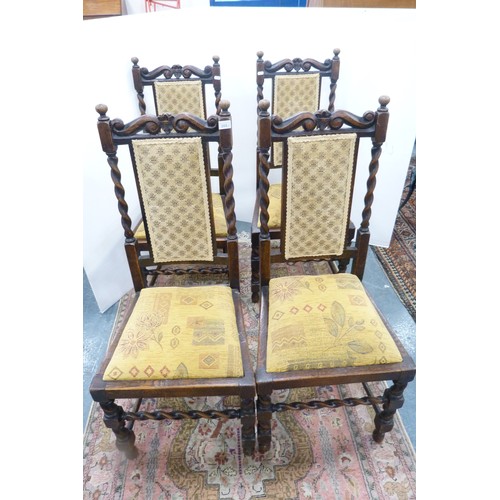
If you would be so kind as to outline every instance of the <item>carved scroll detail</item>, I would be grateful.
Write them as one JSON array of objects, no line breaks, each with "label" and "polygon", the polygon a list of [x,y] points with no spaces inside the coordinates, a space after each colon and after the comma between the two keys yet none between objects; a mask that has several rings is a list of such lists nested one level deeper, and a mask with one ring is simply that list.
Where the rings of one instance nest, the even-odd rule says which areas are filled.
[{"label": "carved scroll detail", "polygon": [[152,135],[157,134],[162,130],[160,122],[157,117],[149,115],[142,115],[142,116],[126,124],[120,119],[114,119],[110,121],[110,126],[113,133],[118,136],[127,136],[142,131]]},{"label": "carved scroll detail", "polygon": [[311,131],[317,128],[320,130],[337,130],[343,127],[344,125],[360,129],[366,129],[374,125],[376,121],[376,113],[369,111],[365,112],[362,117],[356,115],[348,111],[340,110],[333,112],[323,110],[313,113],[307,112],[299,113],[285,120],[276,115],[272,117],[272,131],[278,133],[288,133],[301,127],[307,131]]},{"label": "carved scroll detail", "polygon": [[190,65],[183,66],[179,65],[175,65],[171,66],[163,65],[151,71],[144,67],[140,69],[141,78],[145,81],[152,81],[161,75],[167,79],[177,78],[176,79],[184,78],[189,79],[193,74],[201,79],[212,79],[212,66],[207,66],[203,69]]},{"label": "carved scroll detail", "polygon": [[152,270],[146,269],[145,273],[149,276],[166,275],[164,276],[175,275],[179,276],[184,275],[195,275],[218,274],[228,274],[228,270],[227,266],[223,267],[207,267],[185,268],[173,268],[161,267],[161,268]]},{"label": "carved scroll detail", "polygon": [[140,132],[144,132],[151,135],[156,135],[162,132],[169,133],[173,130],[182,133],[186,133],[191,129],[206,133],[216,132],[218,129],[218,117],[214,115],[205,120],[189,113],[181,113],[177,115],[165,114],[157,117],[152,115],[144,115],[126,124],[120,119],[111,120],[110,124],[113,134],[120,137],[124,137],[136,134]]},{"label": "carved scroll detail", "polygon": [[264,63],[265,71],[269,73],[275,73],[284,68],[286,72],[298,71],[302,70],[306,72],[313,68],[323,71],[327,71],[331,69],[332,65],[332,60],[328,59],[323,63],[320,62],[314,59],[306,58],[308,59],[293,58],[295,59],[283,59],[273,64],[269,60]]},{"label": "carved scroll detail", "polygon": [[187,132],[190,128],[205,133],[216,132],[218,129],[218,116],[212,115],[206,120],[204,120],[191,114],[186,113],[182,113],[174,116],[170,115],[166,115],[171,121],[174,130],[178,132]]}]

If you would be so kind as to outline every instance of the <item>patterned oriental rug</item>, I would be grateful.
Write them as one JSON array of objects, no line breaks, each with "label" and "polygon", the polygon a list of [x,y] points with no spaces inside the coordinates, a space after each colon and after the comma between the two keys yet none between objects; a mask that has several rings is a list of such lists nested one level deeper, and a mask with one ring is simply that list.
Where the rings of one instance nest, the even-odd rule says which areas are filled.
[{"label": "patterned oriental rug", "polygon": [[[414,320],[416,320],[416,188],[408,200],[398,212],[390,245],[388,248],[378,247],[371,247],[381,264],[387,276],[402,302]],[[412,156],[401,200],[402,203],[409,192],[409,186],[412,174],[416,168],[416,156]]]},{"label": "patterned oriental rug", "polygon": [[[116,449],[112,432],[103,425],[101,409],[94,402],[84,435],[83,499],[142,499],[146,500],[179,499],[215,500],[220,499],[351,499],[416,499],[416,459],[414,450],[397,413],[394,427],[380,446],[372,440],[374,410],[370,407],[360,407],[284,412],[273,416],[273,438],[271,450],[264,454],[256,452],[249,458],[240,452],[241,439],[238,420],[143,421],[135,423],[136,445],[140,453],[135,460],[128,460]],[[255,361],[258,325],[258,307],[250,300],[250,246],[248,233],[241,233],[240,237],[243,314],[250,348]],[[343,386],[284,390],[273,394],[275,401],[291,401],[365,396],[361,384]],[[176,398],[175,403],[178,409],[200,409],[229,407],[236,402],[230,397],[221,398]],[[305,273],[322,274],[329,273],[327,263],[315,263],[273,266],[275,276]],[[172,285],[219,282],[217,277],[176,276],[160,279],[156,285]],[[119,328],[130,305],[132,292],[121,298],[113,331]],[[158,400],[158,405],[167,409],[174,406],[171,399]],[[145,400],[142,407],[148,412],[153,408],[154,400]],[[375,384],[374,390],[383,391],[383,383]],[[128,409],[132,406],[118,400]]]}]

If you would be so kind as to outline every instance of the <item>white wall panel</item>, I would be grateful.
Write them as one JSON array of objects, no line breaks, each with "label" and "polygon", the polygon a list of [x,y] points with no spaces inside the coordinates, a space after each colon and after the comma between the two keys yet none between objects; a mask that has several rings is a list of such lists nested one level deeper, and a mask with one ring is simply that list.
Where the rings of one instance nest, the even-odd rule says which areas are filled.
[{"label": "white wall panel", "polygon": [[[416,133],[415,84],[415,10],[410,9],[272,8],[188,8],[192,3],[178,10],[164,9],[155,13],[137,13],[144,3],[127,0],[127,12],[135,15],[85,21],[82,32],[83,60],[81,75],[83,92],[79,97],[83,124],[81,150],[84,172],[84,215],[83,219],[84,266],[100,308],[103,312],[132,287],[123,247],[123,233],[106,156],[101,149],[96,126],[98,116],[94,108],[99,102],[108,105],[108,117],[129,121],[139,115],[131,74],[131,56],[139,57],[140,65],[152,69],[162,64],[194,64],[203,67],[211,62],[214,54],[220,55],[223,98],[230,100],[234,135],[234,173],[236,212],[238,220],[250,221],[254,202],[256,127],[256,95],[255,72],[256,51],[264,50],[264,59],[276,60],[287,57],[311,57],[322,60],[332,55],[334,46],[340,48],[341,65],[335,106],[359,114],[377,108],[379,95],[386,94],[391,97],[388,135],[381,159],[371,223],[372,244],[383,246],[389,245]],[[362,207],[364,184],[356,183],[355,207]],[[360,160],[368,165],[371,143],[364,140],[365,144],[360,151]],[[138,203],[131,197],[129,207],[133,220],[139,217]],[[127,151],[122,148],[118,155],[121,167],[126,165]],[[128,168],[124,168],[125,188]]]}]

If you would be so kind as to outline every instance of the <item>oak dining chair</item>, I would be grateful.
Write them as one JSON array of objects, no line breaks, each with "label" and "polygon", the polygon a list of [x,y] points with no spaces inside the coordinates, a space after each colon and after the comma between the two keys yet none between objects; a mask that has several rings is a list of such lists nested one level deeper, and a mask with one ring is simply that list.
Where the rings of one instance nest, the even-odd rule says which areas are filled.
[{"label": "oak dining chair", "polygon": [[[259,261],[260,325],[256,372],[258,435],[259,450],[265,453],[272,445],[272,419],[275,412],[345,406],[372,405],[375,410],[373,437],[379,443],[393,427],[395,411],[403,406],[403,391],[415,377],[416,366],[397,336],[375,305],[377,299],[370,296],[362,283],[370,238],[369,226],[379,161],[388,126],[388,97],[382,96],[376,111],[368,111],[360,116],[344,110],[304,112],[285,118],[269,114],[270,102],[266,100],[259,101],[258,126]],[[367,393],[364,397],[302,402],[282,403],[273,399],[276,390],[304,387],[333,386],[361,383]],[[273,242],[269,225],[271,149],[274,140],[283,144],[283,197],[281,201],[282,223],[278,246]],[[275,274],[276,264],[285,262],[294,265],[303,261],[333,262],[347,260],[353,262],[347,270],[329,264],[322,274],[295,273],[283,277]],[[353,192],[355,177],[366,179],[364,201],[354,242],[348,233],[353,212]],[[371,142],[371,153],[368,169],[358,165],[358,151],[367,141]],[[391,383],[381,395],[373,393],[372,382],[387,381]]]},{"label": "oak dining chair", "polygon": [[[189,113],[154,115],[142,115],[126,123],[120,119],[109,119],[107,106],[102,104],[95,107],[99,115],[97,125],[102,147],[107,156],[125,238],[125,249],[136,287],[132,305],[118,332],[111,340],[107,352],[90,385],[91,397],[102,407],[104,423],[116,435],[116,446],[130,458],[137,456],[133,426],[136,421],[174,419],[240,419],[244,454],[252,453],[255,443],[255,384],[241,311],[239,261],[233,181],[232,126],[228,101],[222,100],[219,113],[206,119]],[[215,226],[209,175],[204,147],[207,142],[214,142],[220,146],[226,196],[222,199],[226,231],[225,254],[221,256]],[[128,211],[118,160],[118,149],[131,159],[136,185],[126,189],[137,189],[148,246],[146,257],[139,247]],[[162,284],[146,287],[144,269],[152,266],[155,271],[169,275],[169,268],[174,273],[204,272],[203,267],[215,265],[224,261],[222,282],[217,284],[194,283],[177,286]],[[147,411],[140,405],[165,398],[185,398],[229,395],[239,397],[233,408],[167,409],[160,407]]]}]

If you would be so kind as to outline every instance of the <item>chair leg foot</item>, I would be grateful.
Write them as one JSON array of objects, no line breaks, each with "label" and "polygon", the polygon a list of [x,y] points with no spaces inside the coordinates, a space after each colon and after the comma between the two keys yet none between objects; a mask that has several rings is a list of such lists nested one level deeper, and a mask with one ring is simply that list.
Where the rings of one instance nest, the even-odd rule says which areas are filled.
[{"label": "chair leg foot", "polygon": [[135,445],[135,434],[132,430],[126,429],[129,431],[127,435],[126,440],[122,443],[119,444],[118,436],[116,442],[117,449],[124,453],[127,459],[132,460],[138,457],[138,451]]},{"label": "chair leg foot", "polygon": [[272,417],[271,400],[271,395],[261,395],[258,396],[257,409],[257,418],[258,422],[257,431],[259,453],[265,453],[271,448],[271,421]]},{"label": "chair leg foot", "polygon": [[124,411],[122,407],[114,403],[114,399],[100,404],[104,414],[103,420],[105,425],[112,430],[116,438],[116,445],[117,449],[123,452],[128,459],[133,459],[137,457],[138,453],[137,449],[135,446],[135,435],[133,431],[127,427],[123,415]]},{"label": "chair leg foot", "polygon": [[373,439],[376,443],[380,444],[383,442],[385,435],[384,433],[380,433],[376,431],[373,431],[372,435]]},{"label": "chair leg foot", "polygon": [[374,420],[375,428],[372,435],[375,442],[382,443],[384,439],[385,434],[393,429],[394,423],[394,417],[396,410],[402,407],[404,403],[403,393],[408,383],[393,382],[395,383],[383,393],[386,401],[383,405],[382,411],[376,415]]},{"label": "chair leg foot", "polygon": [[253,453],[255,449],[255,439],[251,440],[247,440],[243,439],[243,452],[245,456],[251,456]]},{"label": "chair leg foot", "polygon": [[242,432],[242,446],[244,455],[251,456],[255,449],[256,436],[255,431],[256,418],[255,415],[255,402],[254,398],[241,400],[241,408],[242,414],[241,418]]},{"label": "chair leg foot", "polygon": [[343,259],[339,261],[338,270],[339,268],[339,273],[345,273],[347,269],[349,263],[349,259]]},{"label": "chair leg foot", "polygon": [[259,442],[259,447],[258,449],[260,453],[265,453],[270,450],[271,446],[271,436],[264,436],[260,433]]}]

